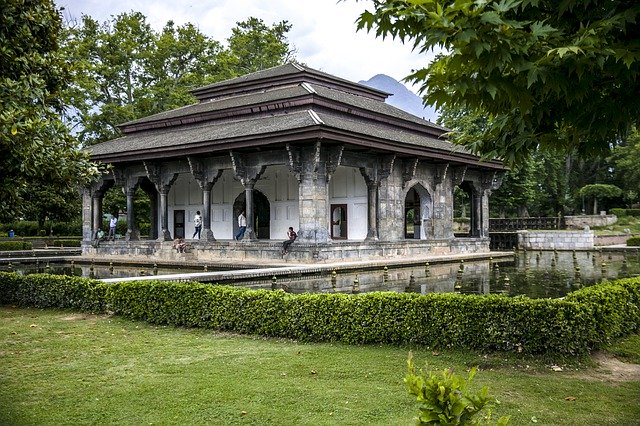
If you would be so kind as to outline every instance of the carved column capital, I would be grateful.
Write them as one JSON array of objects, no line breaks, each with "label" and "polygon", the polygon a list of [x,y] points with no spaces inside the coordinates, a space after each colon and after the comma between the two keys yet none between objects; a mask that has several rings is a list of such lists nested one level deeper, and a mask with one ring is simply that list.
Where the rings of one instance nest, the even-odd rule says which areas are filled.
[{"label": "carved column capital", "polygon": [[191,173],[201,189],[204,191],[210,191],[223,172],[223,169],[211,167],[205,163],[206,161],[196,157],[189,156],[187,157],[189,164]]},{"label": "carved column capital", "polygon": [[230,154],[234,175],[241,182],[243,186],[247,187],[247,185],[255,185],[256,182],[265,171],[266,169],[266,165],[258,164],[248,164],[244,157],[240,156],[238,153],[231,151]]},{"label": "carved column capital", "polygon": [[466,174],[467,170],[467,166],[459,166],[461,167],[456,167],[453,169],[452,178],[453,185],[459,185],[464,181]]},{"label": "carved column capital", "polygon": [[403,159],[402,169],[403,187],[408,182],[415,178],[415,176],[419,160],[417,158],[413,159]]}]

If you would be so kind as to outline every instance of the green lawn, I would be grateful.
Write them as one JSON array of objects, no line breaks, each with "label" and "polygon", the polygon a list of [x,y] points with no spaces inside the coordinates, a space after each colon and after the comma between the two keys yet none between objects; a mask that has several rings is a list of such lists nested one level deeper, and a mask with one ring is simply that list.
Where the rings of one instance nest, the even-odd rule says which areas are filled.
[{"label": "green lawn", "polygon": [[[153,424],[196,425],[200,424],[341,425],[369,424],[384,425],[411,425],[418,410],[403,385],[408,348],[381,346],[349,346],[338,344],[305,344],[289,341],[220,334],[208,330],[159,327],[114,317],[84,315],[61,311],[1,307],[0,312],[0,425]],[[607,372],[593,368],[589,360],[575,360],[556,373],[550,369],[551,360],[519,359],[510,355],[485,355],[468,351],[462,352],[414,350],[416,363],[438,369],[454,367],[459,373],[478,363],[481,368],[474,382],[476,389],[485,384],[502,403],[494,412],[494,418],[510,413],[512,425],[625,425],[640,424],[640,380],[612,380]],[[633,337],[611,350],[638,353],[640,339]]]}]

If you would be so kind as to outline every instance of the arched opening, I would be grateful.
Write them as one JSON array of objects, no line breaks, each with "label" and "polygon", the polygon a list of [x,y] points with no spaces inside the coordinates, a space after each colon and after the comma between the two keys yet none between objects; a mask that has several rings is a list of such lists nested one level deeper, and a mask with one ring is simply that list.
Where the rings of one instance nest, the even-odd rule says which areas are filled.
[{"label": "arched opening", "polygon": [[[268,199],[261,191],[253,189],[254,220],[253,228],[257,239],[270,239],[270,204]],[[239,228],[237,219],[241,212],[246,210],[246,202],[245,193],[241,192],[236,198],[233,205],[233,215],[234,219],[233,224],[233,236],[237,233]]]},{"label": "arched opening", "polygon": [[472,236],[474,227],[475,217],[476,216],[473,207],[473,186],[471,182],[467,181],[463,181],[460,185],[454,188],[454,222],[457,228],[455,233],[459,236]]},{"label": "arched opening", "polygon": [[404,222],[405,238],[410,239],[426,239],[433,236],[432,213],[432,200],[428,191],[421,184],[417,184],[410,188],[405,197],[405,207]]}]

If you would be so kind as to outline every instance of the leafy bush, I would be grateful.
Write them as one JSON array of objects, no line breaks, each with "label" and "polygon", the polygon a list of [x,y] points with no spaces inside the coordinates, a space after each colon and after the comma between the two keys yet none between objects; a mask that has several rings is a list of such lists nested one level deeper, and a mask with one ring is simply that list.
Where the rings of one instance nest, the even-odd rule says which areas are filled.
[{"label": "leafy bush", "polygon": [[41,228],[36,221],[21,221],[5,224],[0,224],[0,232],[5,235],[6,235],[9,230],[13,229],[16,236],[26,237],[43,236],[48,236],[52,231],[54,235],[61,236],[77,236],[82,235],[82,224],[80,220],[78,220],[71,222],[53,222],[47,221]]},{"label": "leafy bush", "polygon": [[622,208],[612,208],[608,211],[612,214],[618,217],[619,218],[626,217],[627,215],[626,209]]},{"label": "leafy bush", "polygon": [[640,238],[639,236],[636,236],[628,238],[626,242],[627,246],[640,246]]},{"label": "leafy bush", "polygon": [[610,213],[615,215],[620,218],[621,217],[629,216],[638,217],[640,216],[640,209],[630,209],[616,208],[612,208],[611,210],[610,208]]},{"label": "leafy bush", "polygon": [[81,247],[81,243],[82,241],[78,239],[56,239],[48,241],[47,240],[47,245],[51,247]]},{"label": "leafy bush", "polygon": [[[420,413],[417,424],[422,425],[480,425],[480,420],[476,418],[484,409],[488,410],[483,423],[488,424],[491,416],[490,409],[496,402],[495,398],[489,396],[488,387],[484,386],[477,394],[471,393],[468,388],[477,372],[477,368],[471,368],[467,380],[450,370],[444,370],[440,375],[422,370],[416,372],[411,352],[407,362],[408,370],[404,380],[408,393],[414,396],[419,404]],[[508,424],[509,416],[504,416],[498,420],[497,425],[499,426]]]},{"label": "leafy bush", "polygon": [[0,241],[0,251],[26,250],[32,250],[32,243],[21,240],[13,240],[11,241]]},{"label": "leafy bush", "polygon": [[106,290],[108,285],[97,280],[59,275],[43,274],[20,275],[15,273],[0,272],[0,304],[13,304],[21,306],[29,306],[41,308],[69,308],[87,312],[93,312],[97,313],[106,311]]},{"label": "leafy bush", "polygon": [[614,338],[636,332],[640,330],[640,279],[632,278],[611,282],[607,282],[585,288],[568,294],[565,299],[571,302],[575,302],[583,306],[589,316],[595,320],[589,339],[594,346],[601,346],[608,343]]},{"label": "leafy bush", "polygon": [[[380,343],[421,345],[446,348],[465,348],[534,353],[579,354],[601,346],[612,338],[637,331],[640,323],[640,278],[631,279],[589,287],[570,294],[564,299],[530,299],[526,297],[511,298],[501,295],[478,296],[455,294],[428,294],[377,292],[357,295],[337,294],[298,294],[187,282],[148,281],[122,282],[107,285],[83,278],[45,275],[21,276],[0,272],[0,302],[38,306],[107,308],[117,314],[158,324],[205,328],[249,334],[289,338],[305,341],[338,341],[355,344]],[[13,283],[7,287],[5,281]]]}]

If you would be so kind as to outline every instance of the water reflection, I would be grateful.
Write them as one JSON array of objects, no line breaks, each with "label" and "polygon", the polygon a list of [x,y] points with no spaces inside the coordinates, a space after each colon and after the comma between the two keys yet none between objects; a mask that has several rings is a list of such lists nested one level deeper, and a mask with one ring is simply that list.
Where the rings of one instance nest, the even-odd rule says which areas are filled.
[{"label": "water reflection", "polygon": [[[412,292],[425,294],[439,292],[458,292],[468,294],[503,293],[511,296],[524,295],[535,298],[557,298],[583,286],[589,286],[601,281],[640,275],[640,257],[637,253],[569,252],[536,251],[520,252],[510,261],[482,261],[440,264],[422,264],[407,268],[380,268],[373,270],[342,271],[338,269],[310,275],[304,274],[255,278],[247,280],[220,283],[236,284],[252,288],[279,289],[292,293],[319,292],[357,293],[376,291]],[[133,266],[68,263],[47,263],[38,261],[32,264],[2,265],[1,270],[16,270],[21,273],[49,273],[102,278],[173,274],[191,272],[215,271],[213,267],[187,268],[168,268],[155,265]]]}]

